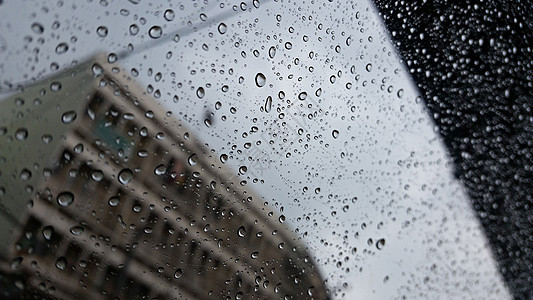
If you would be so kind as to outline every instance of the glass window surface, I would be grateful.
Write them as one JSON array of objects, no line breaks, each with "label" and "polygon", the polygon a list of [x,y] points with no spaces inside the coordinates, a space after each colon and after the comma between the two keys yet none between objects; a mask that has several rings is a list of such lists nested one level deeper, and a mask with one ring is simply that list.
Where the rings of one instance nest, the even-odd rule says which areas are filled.
[{"label": "glass window surface", "polygon": [[461,183],[454,176],[454,166],[429,114],[372,1],[105,1],[16,1],[0,0],[0,232],[1,238],[0,297],[57,299],[396,299],[511,298],[482,229]]}]

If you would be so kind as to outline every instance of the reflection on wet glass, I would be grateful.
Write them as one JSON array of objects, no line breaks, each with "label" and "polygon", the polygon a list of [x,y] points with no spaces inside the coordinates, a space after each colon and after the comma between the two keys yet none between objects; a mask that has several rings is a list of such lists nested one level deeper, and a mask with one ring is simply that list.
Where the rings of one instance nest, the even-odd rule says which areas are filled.
[{"label": "reflection on wet glass", "polygon": [[[29,88],[25,92],[1,102],[2,109],[9,110],[23,99],[26,104],[23,116],[2,126],[3,163],[6,173],[18,170],[21,179],[2,186],[4,211],[10,222],[2,228],[2,255],[10,267],[2,269],[2,278],[13,283],[13,297],[35,295],[64,298],[115,298],[128,299],[145,297],[201,299],[226,297],[238,299],[252,296],[262,298],[323,299],[327,297],[324,282],[305,248],[283,224],[285,217],[276,215],[252,190],[243,188],[224,164],[228,155],[215,153],[192,135],[181,122],[160,107],[125,75],[116,76],[102,55],[97,61],[90,60]],[[256,83],[262,87],[265,79],[257,74]],[[242,175],[248,171],[245,165],[237,171]],[[43,105],[30,104],[37,97]],[[201,87],[196,93],[203,98],[204,91]],[[29,162],[33,169],[20,168]],[[99,34],[107,33],[107,29],[98,28]],[[149,35],[157,37],[157,28]],[[164,17],[173,18],[168,11]]]}]

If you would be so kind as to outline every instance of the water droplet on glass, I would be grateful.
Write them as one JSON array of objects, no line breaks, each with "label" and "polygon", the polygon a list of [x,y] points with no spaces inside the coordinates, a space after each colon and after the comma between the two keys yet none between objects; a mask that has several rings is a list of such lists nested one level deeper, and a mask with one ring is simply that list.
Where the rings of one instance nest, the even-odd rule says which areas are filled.
[{"label": "water droplet on glass", "polygon": [[404,93],[404,90],[403,89],[399,89],[397,93],[398,98],[402,98]]},{"label": "water droplet on glass", "polygon": [[215,109],[218,110],[221,108],[222,104],[220,101],[217,101],[215,104]]},{"label": "water droplet on glass", "polygon": [[175,271],[174,276],[174,278],[178,279],[179,278],[183,275],[183,272],[181,268],[179,268]]},{"label": "water droplet on glass", "polygon": [[247,171],[247,167],[245,166],[241,166],[239,169],[239,174],[244,175]]},{"label": "water droplet on glass", "polygon": [[74,194],[70,192],[66,191],[61,193],[57,196],[57,201],[60,206],[66,207],[72,204],[74,200]]},{"label": "water droplet on glass", "polygon": [[193,166],[197,164],[198,162],[198,158],[196,154],[192,154],[188,159],[188,162],[190,166]]},{"label": "water droplet on glass", "polygon": [[131,170],[126,168],[126,169],[121,170],[119,174],[118,175],[118,181],[124,185],[128,184],[133,178],[133,174]]},{"label": "water droplet on glass", "polygon": [[284,215],[281,215],[279,218],[279,222],[282,223],[284,223],[286,218]]},{"label": "water droplet on glass", "polygon": [[334,139],[338,138],[339,134],[339,131],[337,130],[333,130],[332,133],[333,138],[336,138]]},{"label": "water droplet on glass", "polygon": [[115,207],[119,205],[120,201],[118,197],[112,197],[108,200],[108,204],[113,207]]},{"label": "water droplet on glass", "polygon": [[104,26],[99,26],[96,31],[98,36],[104,38],[102,37],[106,37],[108,34],[108,28]]},{"label": "water droplet on glass", "polygon": [[69,112],[65,112],[62,116],[62,121],[64,124],[68,124],[74,121],[77,117],[77,115],[75,111],[67,111]]},{"label": "water droplet on glass", "polygon": [[264,106],[265,112],[269,113],[271,111],[272,103],[272,97],[270,96],[268,96],[265,102]]},{"label": "water droplet on glass", "polygon": [[13,270],[15,270],[19,268],[22,263],[23,259],[23,257],[18,257],[11,260],[10,264],[10,268]]},{"label": "water droplet on glass", "polygon": [[104,177],[104,173],[100,170],[95,170],[91,173],[91,177],[94,181],[98,182],[101,181]]},{"label": "water droplet on glass", "polygon": [[63,54],[67,52],[69,48],[67,44],[65,43],[62,43],[58,44],[55,50],[56,53],[59,54]]},{"label": "water droplet on glass", "polygon": [[365,68],[367,68],[365,69],[369,72],[371,72],[372,68],[372,64],[370,63],[368,63]]},{"label": "water droplet on glass", "polygon": [[80,235],[84,232],[84,228],[81,226],[75,226],[70,229],[71,234],[76,235],[76,236]]},{"label": "water droplet on glass", "polygon": [[291,50],[292,48],[292,43],[291,42],[287,42],[285,43],[285,47],[287,50]]},{"label": "water droplet on glass", "polygon": [[224,23],[220,23],[218,26],[218,30],[220,34],[225,34],[227,31],[227,25]]},{"label": "water droplet on glass", "polygon": [[239,237],[244,238],[246,235],[246,230],[244,226],[240,226],[237,232]]},{"label": "water droplet on glass", "polygon": [[197,97],[201,99],[202,98],[205,96],[205,89],[203,87],[199,87],[196,92]]},{"label": "water droplet on glass", "polygon": [[162,165],[158,165],[154,170],[154,173],[157,175],[162,175],[166,173],[166,169],[165,165],[161,164]]},{"label": "water droplet on glass", "polygon": [[269,53],[269,57],[272,59],[274,58],[276,54],[276,50],[275,46],[271,46],[268,53]]},{"label": "water droplet on glass", "polygon": [[50,240],[52,237],[54,231],[54,227],[52,226],[47,226],[42,229],[42,233],[43,237],[47,240]]},{"label": "water droplet on glass", "polygon": [[220,161],[223,163],[225,163],[228,159],[228,155],[224,154],[223,153],[220,157]]},{"label": "water droplet on glass", "polygon": [[349,46],[350,46],[352,41],[351,36],[349,37],[347,37],[346,41],[346,45]]},{"label": "water droplet on glass", "polygon": [[97,77],[95,76],[100,76],[102,75],[104,71],[102,67],[100,65],[96,64],[95,63],[92,67],[92,71],[94,76]]},{"label": "water droplet on glass", "polygon": [[32,31],[37,34],[42,34],[44,32],[44,28],[41,24],[37,23],[33,23],[31,26]]},{"label": "water droplet on glass", "polygon": [[65,270],[66,268],[67,261],[66,261],[65,257],[59,257],[56,261],[55,266],[60,270]]},{"label": "water droplet on glass", "polygon": [[307,94],[306,92],[302,92],[298,95],[298,99],[303,101],[304,100],[307,98]]},{"label": "water droplet on glass", "polygon": [[257,259],[259,255],[260,254],[256,251],[257,252],[252,252],[251,255],[252,260],[253,259]]},{"label": "water droplet on glass", "polygon": [[24,140],[28,137],[28,133],[27,129],[23,128],[19,128],[15,133],[15,138],[20,141]]},{"label": "water droplet on glass", "polygon": [[165,20],[170,22],[170,21],[174,20],[175,16],[175,14],[173,10],[172,9],[168,9],[164,12],[164,16]]},{"label": "water droplet on glass", "polygon": [[379,250],[383,249],[385,245],[385,239],[381,238],[383,239],[379,239],[376,243],[376,248]]},{"label": "water droplet on glass", "polygon": [[255,77],[255,81],[257,86],[259,87],[263,87],[266,83],[266,78],[264,74],[262,73],[257,73]]},{"label": "water droplet on glass", "polygon": [[207,20],[207,15],[203,13],[201,13],[200,16],[200,20],[205,21]]},{"label": "water droplet on glass", "polygon": [[161,37],[163,32],[161,27],[159,26],[152,26],[149,30],[149,36],[154,39],[160,38]]},{"label": "water droplet on glass", "polygon": [[136,204],[133,206],[132,205],[132,210],[137,213],[141,212],[142,208],[140,205]]},{"label": "water droplet on glass", "polygon": [[28,169],[23,169],[20,174],[20,179],[24,181],[26,181],[30,179],[32,174]]},{"label": "water droplet on glass", "polygon": [[51,91],[56,92],[60,91],[62,87],[60,82],[52,82],[50,86]]},{"label": "water droplet on glass", "polygon": [[138,34],[139,30],[139,28],[136,24],[132,24],[131,26],[130,24],[129,30],[130,34],[134,36]]}]

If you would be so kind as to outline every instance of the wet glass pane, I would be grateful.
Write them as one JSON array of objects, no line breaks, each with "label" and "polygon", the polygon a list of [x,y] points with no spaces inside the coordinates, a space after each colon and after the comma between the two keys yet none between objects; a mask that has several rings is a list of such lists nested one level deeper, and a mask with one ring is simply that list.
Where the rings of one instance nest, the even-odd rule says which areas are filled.
[{"label": "wet glass pane", "polygon": [[455,175],[455,166],[422,96],[373,2],[363,1],[115,1],[49,1],[41,2],[0,0],[0,235],[0,297],[62,299],[266,299],[511,298],[485,233],[462,182]]}]

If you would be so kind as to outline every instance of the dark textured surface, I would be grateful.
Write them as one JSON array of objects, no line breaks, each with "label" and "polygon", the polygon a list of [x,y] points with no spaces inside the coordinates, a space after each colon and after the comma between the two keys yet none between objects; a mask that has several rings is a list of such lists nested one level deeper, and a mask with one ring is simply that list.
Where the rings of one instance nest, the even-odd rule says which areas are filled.
[{"label": "dark textured surface", "polygon": [[434,1],[412,1],[406,2],[378,0],[376,5],[388,28],[400,54],[412,75],[426,103],[455,162],[457,175],[466,187],[474,207],[484,227],[503,275],[514,297],[518,299],[529,299],[533,297],[533,73],[532,65],[533,17],[533,4],[517,1],[461,2]]}]

